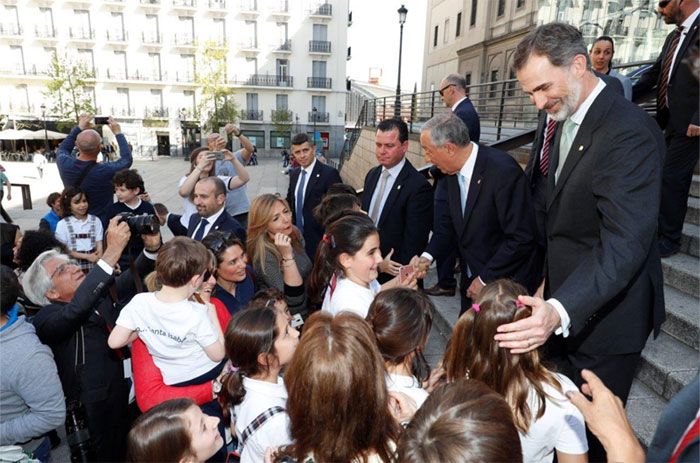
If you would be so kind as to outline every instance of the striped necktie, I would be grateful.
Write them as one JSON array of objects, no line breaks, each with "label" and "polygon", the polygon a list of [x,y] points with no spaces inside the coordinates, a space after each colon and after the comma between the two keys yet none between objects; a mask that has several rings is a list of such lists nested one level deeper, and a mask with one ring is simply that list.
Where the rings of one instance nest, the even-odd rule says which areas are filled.
[{"label": "striped necktie", "polygon": [[548,173],[549,163],[549,152],[551,147],[551,143],[555,132],[557,121],[549,117],[546,128],[545,133],[545,137],[542,149],[539,167],[543,177],[547,177]]},{"label": "striped necktie", "polygon": [[679,44],[683,29],[683,26],[678,26],[673,37],[665,56],[662,72],[661,79],[659,83],[657,95],[657,101],[660,108],[668,108],[668,83],[674,55]]}]

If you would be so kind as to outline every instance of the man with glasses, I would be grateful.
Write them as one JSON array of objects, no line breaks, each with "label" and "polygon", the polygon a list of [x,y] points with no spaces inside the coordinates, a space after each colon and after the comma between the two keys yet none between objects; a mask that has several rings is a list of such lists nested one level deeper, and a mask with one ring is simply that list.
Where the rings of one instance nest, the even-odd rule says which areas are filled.
[{"label": "man with glasses", "polygon": [[101,259],[87,275],[65,255],[53,249],[40,254],[23,276],[23,285],[27,297],[43,307],[33,319],[37,335],[41,341],[52,349],[67,404],[79,402],[84,406],[88,428],[94,451],[95,461],[123,461],[129,423],[128,402],[130,384],[124,372],[130,372],[127,349],[113,350],[107,346],[107,339],[119,312],[120,304],[132,298],[141,286],[141,277],[153,271],[156,254],[161,244],[160,234],[142,235],[145,249],[135,262],[136,276],[130,268],[115,278],[114,269],[131,236],[128,224],[117,217],[110,221],[106,235],[107,247]]},{"label": "man with glasses", "polygon": [[697,50],[698,42],[698,17],[700,13],[700,3],[696,0],[663,0],[658,3],[658,14],[662,16],[666,24],[673,24],[677,26],[667,37],[660,54],[655,63],[640,79],[633,89],[635,100],[644,97],[656,87],[657,122],[665,132],[667,151],[664,161],[659,222],[659,237],[658,246],[661,257],[669,257],[679,251],[684,220],[687,208],[687,200],[700,148],[700,131],[698,83],[686,61],[693,49]]}]

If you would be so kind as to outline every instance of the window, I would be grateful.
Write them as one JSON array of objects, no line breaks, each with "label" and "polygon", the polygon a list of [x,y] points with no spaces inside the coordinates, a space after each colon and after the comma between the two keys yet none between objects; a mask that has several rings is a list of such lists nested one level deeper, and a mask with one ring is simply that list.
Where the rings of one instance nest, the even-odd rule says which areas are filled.
[{"label": "window", "polygon": [[449,33],[449,19],[446,19],[444,23],[443,38],[443,43],[448,43]]},{"label": "window", "polygon": [[472,74],[471,73],[467,73],[465,76],[465,85],[467,88],[471,86],[472,76]]},{"label": "window", "polygon": [[277,27],[279,43],[284,44],[288,39],[288,23],[286,22],[278,22],[276,23]]},{"label": "window", "polygon": [[[494,84],[489,86],[489,98],[495,98],[497,94],[498,84]],[[492,70],[491,73],[490,78],[490,82],[497,82],[499,78],[499,70]]]},{"label": "window", "polygon": [[316,41],[327,41],[327,25],[323,24],[313,24],[313,40]]},{"label": "window", "polygon": [[[49,70],[55,57],[57,56],[57,52],[56,48],[50,47],[43,47],[43,56],[41,56],[38,62],[41,69]],[[43,68],[40,66],[45,66]]]},{"label": "window", "polygon": [[462,11],[457,14],[456,23],[456,31],[455,36],[458,37],[461,35]]},{"label": "window", "polygon": [[439,29],[438,31],[439,26],[435,25],[437,26],[434,26],[433,43],[433,47],[437,47],[438,37]]},{"label": "window", "polygon": [[111,12],[111,24],[110,29],[112,30],[112,34],[108,29],[108,38],[115,40],[120,40],[124,41],[126,39],[124,29],[124,23],[123,14],[120,12]]},{"label": "window", "polygon": [[55,33],[53,20],[52,9],[50,8],[40,8],[40,18],[39,23],[37,26],[37,34],[42,37],[54,37]]},{"label": "window", "polygon": [[30,112],[28,89],[26,84],[21,84],[16,86],[14,91],[11,97],[12,98],[10,108],[17,108],[18,111],[23,112]]},{"label": "window", "polygon": [[319,78],[325,78],[326,76],[326,61],[312,61],[312,77]]},{"label": "window", "polygon": [[265,148],[265,131],[245,130],[241,130],[241,133],[249,139],[254,146],[260,149]]},{"label": "window", "polygon": [[470,26],[475,26],[476,22],[477,14],[477,10],[478,0],[472,0],[471,4],[470,21]]},{"label": "window", "polygon": [[253,48],[257,48],[258,39],[257,34],[257,21],[245,21],[245,33],[242,35],[245,37],[245,41],[249,46]]},{"label": "window", "polygon": [[279,110],[287,110],[288,108],[288,95],[284,94],[277,94],[276,97],[276,109]]},{"label": "window", "polygon": [[[517,0],[516,4],[516,8],[520,8],[524,6],[525,2],[525,0]],[[585,1],[584,4],[586,3]]]},{"label": "window", "polygon": [[508,79],[512,81],[507,84],[508,92],[508,96],[512,96],[511,97],[515,95],[516,85],[517,85],[515,79],[517,78],[515,70],[511,68],[509,72],[509,74]]},{"label": "window", "polygon": [[10,48],[11,56],[10,61],[12,70],[19,74],[24,74],[26,69],[24,59],[23,50],[22,46],[11,45]]},{"label": "window", "polygon": [[498,0],[497,11],[497,17],[499,17],[503,16],[505,12],[506,0]]},{"label": "window", "polygon": [[127,63],[127,57],[125,51],[114,51],[114,68],[112,69],[113,73],[112,77],[120,78],[125,79],[127,75],[128,70]]},{"label": "window", "polygon": [[151,74],[155,80],[161,80],[162,75],[161,72],[161,68],[160,53],[149,53],[150,69]]},{"label": "window", "polygon": [[129,88],[117,88],[117,106],[113,112],[116,112],[117,115],[129,115],[130,111],[130,107]]},{"label": "window", "polygon": [[77,49],[77,58],[78,62],[85,66],[85,67],[90,73],[94,72],[94,60],[93,51],[90,49]]},{"label": "window", "polygon": [[195,59],[194,55],[188,54],[180,55],[180,64],[177,72],[176,73],[176,80],[183,82],[190,82],[194,81],[195,71],[196,71],[195,64]]},{"label": "window", "polygon": [[280,81],[287,81],[289,76],[289,60],[285,59],[276,59],[276,73]]},{"label": "window", "polygon": [[226,24],[224,18],[214,18],[214,33],[213,38],[216,43],[220,45],[226,45]]},{"label": "window", "polygon": [[289,149],[291,145],[291,132],[270,131],[270,148],[275,149],[281,149],[285,148]]},{"label": "window", "polygon": [[257,75],[258,71],[258,63],[257,58],[246,58],[246,66],[247,76]]},{"label": "window", "polygon": [[163,107],[163,99],[162,90],[158,89],[150,89],[150,96],[149,109],[153,110],[162,111]]},{"label": "window", "polygon": [[318,113],[325,113],[326,111],[326,97],[324,96],[312,96],[312,107],[316,108]]},{"label": "window", "polygon": [[246,107],[248,111],[257,111],[258,109],[258,94],[256,93],[246,93]]},{"label": "window", "polygon": [[190,90],[184,90],[183,93],[183,108],[188,115],[194,116],[195,112],[196,106],[195,92]]},{"label": "window", "polygon": [[180,33],[180,38],[183,44],[189,44],[194,42],[195,33],[194,24],[194,17],[179,17],[178,19],[179,21],[178,28],[181,32]]},{"label": "window", "polygon": [[87,10],[74,10],[74,15],[75,17],[74,22],[72,27],[71,25],[71,36],[81,38],[92,38],[91,24],[90,17],[90,12]]}]

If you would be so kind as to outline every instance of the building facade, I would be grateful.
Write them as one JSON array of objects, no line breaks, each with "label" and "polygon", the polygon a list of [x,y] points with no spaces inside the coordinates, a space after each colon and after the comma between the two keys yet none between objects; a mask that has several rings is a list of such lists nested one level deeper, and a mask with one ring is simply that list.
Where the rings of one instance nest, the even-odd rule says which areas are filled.
[{"label": "building facade", "polygon": [[658,2],[650,0],[429,0],[426,23],[426,35],[424,56],[423,91],[435,90],[444,76],[453,72],[463,75],[470,85],[513,79],[512,59],[515,48],[524,35],[538,25],[556,21],[565,22],[580,28],[588,45],[601,35],[610,35],[615,41],[615,56],[612,65],[652,59],[658,55],[665,37],[671,29],[653,12]]},{"label": "building facade", "polygon": [[50,106],[46,96],[47,70],[54,54],[84,63],[95,75],[88,83],[93,105],[99,114],[113,116],[119,120],[137,156],[181,154],[190,146],[199,144],[206,111],[201,111],[202,92],[201,79],[203,50],[207,47],[221,50],[225,63],[225,88],[234,89],[234,98],[240,111],[240,129],[256,144],[259,153],[276,153],[288,145],[292,132],[317,133],[326,152],[332,156],[339,153],[343,144],[345,113],[348,0],[0,0],[2,15],[0,26],[0,94],[0,114],[6,121],[41,119],[41,105]]}]

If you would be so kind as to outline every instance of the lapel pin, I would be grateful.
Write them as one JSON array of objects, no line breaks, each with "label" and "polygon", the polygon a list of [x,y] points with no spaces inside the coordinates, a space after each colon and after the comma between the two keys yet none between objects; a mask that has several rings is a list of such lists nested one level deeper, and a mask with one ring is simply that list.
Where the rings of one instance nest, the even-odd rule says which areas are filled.
[{"label": "lapel pin", "polygon": [[316,176],[318,179],[320,176],[320,174],[317,173]]},{"label": "lapel pin", "polygon": [[477,181],[477,185],[479,185],[481,183],[481,179],[478,179]]},{"label": "lapel pin", "polygon": [[583,145],[580,145],[578,149],[578,151],[583,151],[583,147],[584,149]]},{"label": "lapel pin", "polygon": [[397,188],[397,190],[400,190],[401,189],[401,185],[398,185]]}]

